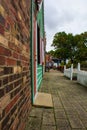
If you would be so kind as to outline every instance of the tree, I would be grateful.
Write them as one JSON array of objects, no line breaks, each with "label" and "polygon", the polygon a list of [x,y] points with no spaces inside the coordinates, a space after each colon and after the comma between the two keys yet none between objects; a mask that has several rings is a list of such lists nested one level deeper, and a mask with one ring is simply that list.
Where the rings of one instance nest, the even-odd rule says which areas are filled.
[{"label": "tree", "polygon": [[49,54],[54,57],[55,55],[54,56],[55,51],[51,50],[52,51],[48,51],[48,55]]},{"label": "tree", "polygon": [[68,60],[70,57],[71,61],[73,61],[75,49],[76,46],[74,40],[74,35],[73,37],[72,33],[67,34],[64,32],[58,32],[60,33],[56,33],[53,39],[52,47],[53,45],[55,47],[56,55],[57,53],[59,57],[61,57],[65,62],[67,58]]},{"label": "tree", "polygon": [[81,33],[79,36],[75,36],[75,38],[78,37],[77,48],[77,50],[76,57],[75,57],[77,61],[82,62],[82,61],[86,61],[87,59],[87,46],[85,44],[87,41],[87,32],[83,32],[85,33]]},{"label": "tree", "polygon": [[86,32],[72,36],[74,35],[71,33],[66,34],[65,32],[59,32],[55,34],[53,38],[53,41],[52,46],[54,46],[55,50],[53,53],[53,54],[55,57],[63,59],[65,62],[67,58],[68,59],[72,59],[71,60],[72,63],[76,61],[78,62],[78,61],[80,62],[86,60],[87,60],[87,46],[86,47],[85,43],[87,44],[87,32]]}]

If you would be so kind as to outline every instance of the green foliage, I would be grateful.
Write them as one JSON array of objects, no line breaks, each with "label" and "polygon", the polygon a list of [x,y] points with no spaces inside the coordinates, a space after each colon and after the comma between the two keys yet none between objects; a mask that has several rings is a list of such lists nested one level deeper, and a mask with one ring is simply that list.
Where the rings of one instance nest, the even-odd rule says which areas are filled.
[{"label": "green foliage", "polygon": [[50,54],[52,56],[54,56],[55,51],[52,50],[47,53]]},{"label": "green foliage", "polygon": [[82,69],[83,68],[87,68],[87,62],[86,61],[82,61],[81,64]]},{"label": "green foliage", "polygon": [[71,62],[70,60],[67,65],[66,63],[66,68],[70,68],[72,63]]},{"label": "green foliage", "polygon": [[52,46],[54,46],[55,50],[53,53],[53,57],[54,56],[58,58],[65,59],[63,60],[70,59],[71,59],[71,62],[76,62],[74,63],[79,62],[86,60],[87,60],[87,48],[85,44],[87,41],[87,32],[85,32],[81,34],[73,36],[73,34],[71,33],[67,34],[64,32],[59,32],[55,34],[53,40]]},{"label": "green foliage", "polygon": [[60,65],[63,66],[64,66],[64,62],[62,61]]}]

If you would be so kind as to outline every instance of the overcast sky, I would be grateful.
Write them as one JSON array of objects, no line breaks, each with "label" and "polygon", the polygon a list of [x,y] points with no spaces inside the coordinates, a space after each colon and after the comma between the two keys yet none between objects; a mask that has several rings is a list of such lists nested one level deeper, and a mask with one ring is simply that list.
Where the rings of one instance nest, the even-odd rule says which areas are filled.
[{"label": "overcast sky", "polygon": [[79,34],[83,32],[87,31],[87,0],[44,0],[44,2],[45,8],[44,6],[45,14],[45,27],[47,42],[46,50],[48,51],[54,49],[51,46],[54,34],[61,31],[65,31],[67,33]]}]

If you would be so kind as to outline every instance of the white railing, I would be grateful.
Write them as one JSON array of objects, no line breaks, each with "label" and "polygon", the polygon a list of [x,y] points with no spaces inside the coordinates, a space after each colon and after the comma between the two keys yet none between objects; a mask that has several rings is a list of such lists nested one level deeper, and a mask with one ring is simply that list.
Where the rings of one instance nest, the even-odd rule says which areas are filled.
[{"label": "white railing", "polygon": [[66,66],[64,66],[64,76],[68,77],[71,81],[73,78],[77,78],[77,69],[73,69],[73,65],[72,63],[71,68],[66,69]]},{"label": "white railing", "polygon": [[68,77],[69,79],[70,77],[70,68],[66,69],[64,65],[64,76]]},{"label": "white railing", "polygon": [[71,81],[73,78],[76,78],[78,83],[79,83],[87,87],[87,71],[82,71],[80,68],[80,63],[78,63],[78,65],[77,69],[73,69],[73,65],[72,63],[71,68],[66,69],[66,66],[64,66],[64,76],[68,77]]},{"label": "white railing", "polygon": [[87,71],[84,71],[80,70],[80,63],[79,66],[77,77],[77,82],[87,87]]}]

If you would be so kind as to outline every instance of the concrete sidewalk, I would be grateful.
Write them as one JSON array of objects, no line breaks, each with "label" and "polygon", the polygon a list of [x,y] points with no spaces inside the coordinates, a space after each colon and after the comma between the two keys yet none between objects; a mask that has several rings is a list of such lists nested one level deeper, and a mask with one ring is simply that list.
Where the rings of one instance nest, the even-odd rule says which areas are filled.
[{"label": "concrete sidewalk", "polygon": [[40,91],[43,92],[50,93],[52,94],[52,98],[54,106],[53,108],[45,108],[33,107],[31,112],[29,116],[28,123],[27,121],[26,129],[24,130],[87,130],[87,88],[84,87],[76,83],[78,82],[74,81],[71,81],[64,77],[62,73],[54,70],[55,71],[46,72],[43,79],[42,85]]}]

